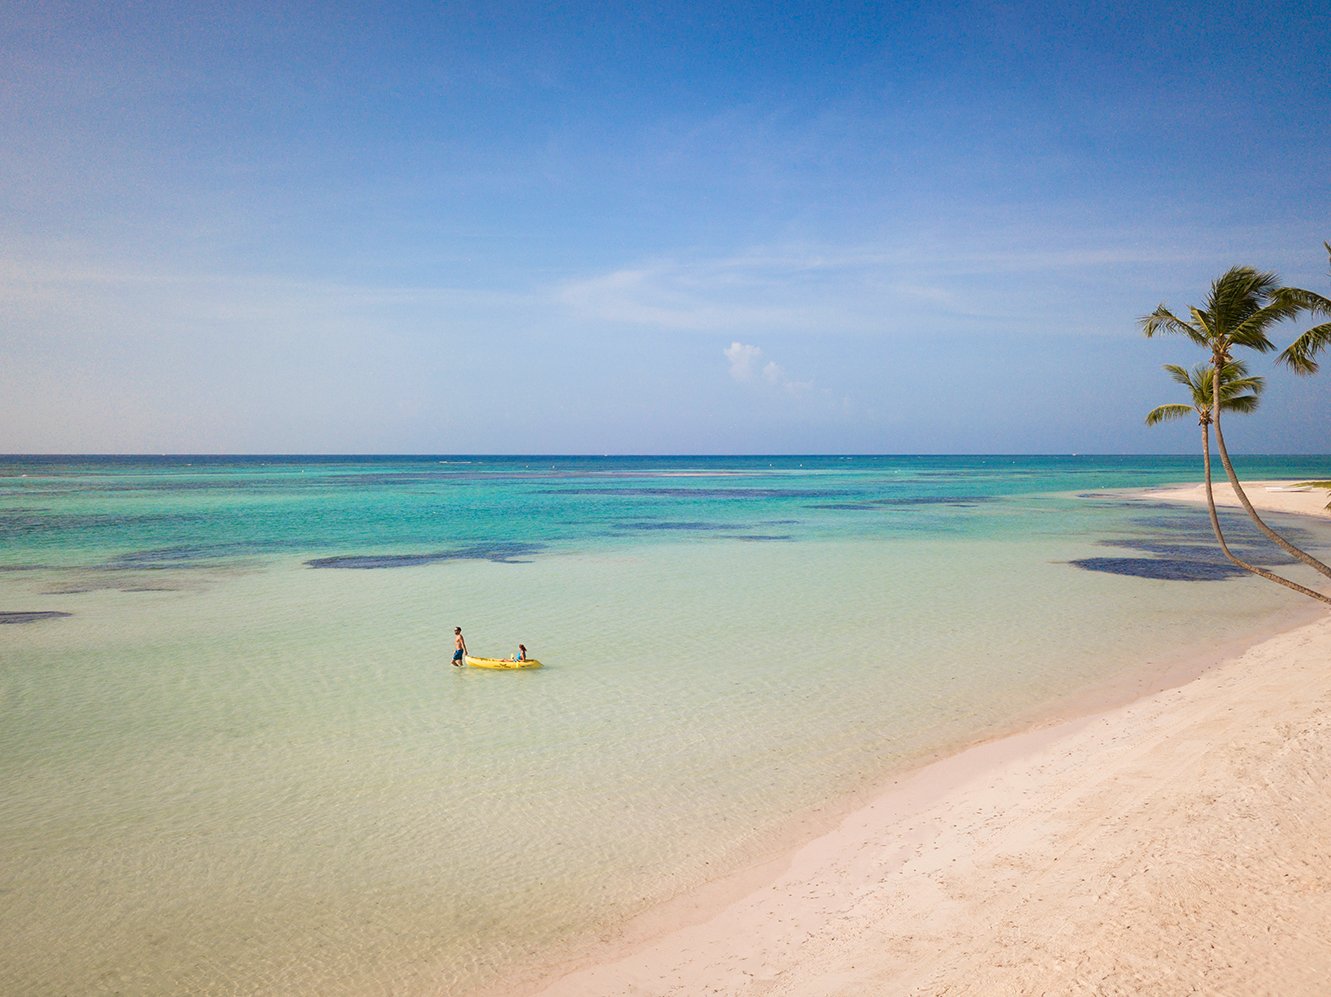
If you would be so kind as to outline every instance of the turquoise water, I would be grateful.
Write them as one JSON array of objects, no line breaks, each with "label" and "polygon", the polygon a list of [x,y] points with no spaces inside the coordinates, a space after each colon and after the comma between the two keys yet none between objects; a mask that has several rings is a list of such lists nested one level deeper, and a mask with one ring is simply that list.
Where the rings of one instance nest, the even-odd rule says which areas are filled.
[{"label": "turquoise water", "polygon": [[[1229,577],[1210,552],[1203,513],[1124,500],[1112,490],[1196,479],[1199,459],[1098,457],[392,458],[0,458],[0,613],[66,613],[0,626],[0,932],[0,991],[18,993],[464,993],[528,969],[613,929],[627,917],[753,858],[904,766],[982,736],[1017,727],[1091,686],[1145,675],[1203,647],[1262,631],[1293,597],[1258,580]],[[522,674],[454,670],[446,663],[457,624],[477,654],[508,655],[521,640],[547,667]],[[1242,458],[1245,477],[1331,477],[1331,458]],[[1310,548],[1331,551],[1327,530],[1285,521]],[[1236,541],[1264,563],[1276,563],[1234,519]]]}]

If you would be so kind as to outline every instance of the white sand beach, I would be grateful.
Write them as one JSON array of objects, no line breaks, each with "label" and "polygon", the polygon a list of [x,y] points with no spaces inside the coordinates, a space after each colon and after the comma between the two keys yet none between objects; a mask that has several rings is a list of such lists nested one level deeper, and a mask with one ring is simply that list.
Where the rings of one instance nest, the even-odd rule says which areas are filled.
[{"label": "white sand beach", "polygon": [[[1312,486],[1301,481],[1262,481],[1242,482],[1245,493],[1257,510],[1331,518],[1331,509],[1326,508],[1331,499],[1331,489]],[[1207,502],[1203,483],[1147,490],[1137,493],[1144,498],[1200,504]],[[1239,508],[1241,504],[1222,472],[1212,488],[1216,505]]]},{"label": "white sand beach", "polygon": [[[666,906],[529,992],[555,997],[621,994],[834,995],[1100,993],[1324,994],[1331,964],[1331,710],[1331,616],[1274,636],[1184,683],[1130,703],[975,747],[904,777],[832,829],[789,855]],[[1255,505],[1267,510],[1325,515],[1326,490],[1288,491],[1295,483],[1257,482],[1248,491]],[[1155,500],[1204,501],[1199,486],[1140,493]],[[1234,501],[1227,487],[1217,489],[1221,501]]]}]

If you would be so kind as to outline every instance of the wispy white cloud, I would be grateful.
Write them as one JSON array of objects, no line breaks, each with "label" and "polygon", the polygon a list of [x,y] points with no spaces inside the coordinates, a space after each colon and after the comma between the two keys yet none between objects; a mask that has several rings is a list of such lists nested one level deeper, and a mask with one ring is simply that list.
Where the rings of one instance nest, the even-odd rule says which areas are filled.
[{"label": "wispy white cloud", "polygon": [[762,303],[761,289],[769,284],[768,276],[723,262],[690,264],[662,263],[624,269],[568,282],[556,289],[556,298],[583,318],[695,331],[756,327],[790,327],[815,320],[811,309],[796,302]]},{"label": "wispy white cloud", "polygon": [[743,335],[773,331],[817,334],[898,332],[916,336],[930,329],[984,324],[990,332],[1010,328],[1031,332],[1069,333],[1066,316],[1069,304],[1080,299],[1079,281],[1103,289],[1105,271],[1171,269],[1194,257],[1191,250],[1137,244],[1103,247],[1080,245],[1042,246],[1015,236],[982,248],[917,242],[899,245],[793,245],[756,248],[725,256],[659,259],[569,280],[553,288],[554,299],[583,321],[642,326],[686,332],[718,332]]},{"label": "wispy white cloud", "polygon": [[362,328],[375,333],[395,327],[439,325],[454,316],[503,315],[534,306],[533,297],[519,293],[420,285],[359,283],[233,272],[117,266],[94,263],[54,263],[39,259],[0,259],[0,314],[31,329],[58,327],[64,337],[95,339],[131,330],[137,339],[159,336],[203,338],[202,328],[230,324],[238,329],[265,330],[284,338],[322,335],[330,330]]},{"label": "wispy white cloud", "polygon": [[757,383],[767,385],[793,395],[803,394],[812,387],[812,381],[798,381],[790,377],[784,369],[774,361],[765,360],[764,350],[755,345],[734,341],[723,351],[728,363],[730,376],[740,383]]}]

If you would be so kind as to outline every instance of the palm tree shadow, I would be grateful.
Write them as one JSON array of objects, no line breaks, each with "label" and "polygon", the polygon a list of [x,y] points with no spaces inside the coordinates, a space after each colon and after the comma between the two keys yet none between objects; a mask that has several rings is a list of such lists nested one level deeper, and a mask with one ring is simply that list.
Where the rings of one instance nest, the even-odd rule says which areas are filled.
[{"label": "palm tree shadow", "polygon": [[[1160,514],[1135,518],[1131,524],[1146,534],[1100,539],[1097,545],[1141,553],[1149,556],[1111,556],[1080,558],[1067,563],[1084,570],[1157,580],[1184,581],[1222,581],[1244,576],[1248,572],[1228,561],[1215,545],[1176,540],[1177,535],[1190,536],[1209,529],[1205,515],[1187,510],[1159,507]],[[1229,529],[1231,548],[1247,559],[1273,565],[1289,565],[1296,560],[1268,543],[1255,528],[1239,520]],[[1286,532],[1305,545],[1313,539],[1310,533],[1292,526]]]}]

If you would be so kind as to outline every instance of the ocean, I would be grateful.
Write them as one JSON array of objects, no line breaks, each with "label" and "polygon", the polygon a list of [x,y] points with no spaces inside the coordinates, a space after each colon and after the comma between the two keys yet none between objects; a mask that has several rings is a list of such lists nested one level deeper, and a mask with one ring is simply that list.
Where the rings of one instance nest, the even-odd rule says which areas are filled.
[{"label": "ocean", "polygon": [[[1098,688],[1147,686],[1188,657],[1260,634],[1302,607],[1295,595],[1229,569],[1214,551],[1204,511],[1127,499],[1120,490],[1198,480],[1201,457],[848,456],[690,457],[0,457],[0,937],[0,992],[19,994],[464,994],[522,977],[616,930],[630,917],[790,845],[903,771],[948,751],[1054,716]],[[1244,478],[1331,478],[1331,457],[1237,457]],[[454,625],[476,655],[509,656],[522,641],[543,669],[502,673],[450,667]],[[1270,517],[1314,551],[1331,552],[1331,528]],[[1236,548],[1267,565],[1284,563],[1230,512]]]}]

